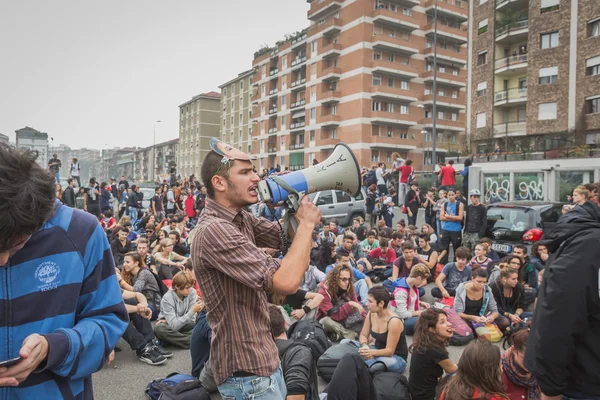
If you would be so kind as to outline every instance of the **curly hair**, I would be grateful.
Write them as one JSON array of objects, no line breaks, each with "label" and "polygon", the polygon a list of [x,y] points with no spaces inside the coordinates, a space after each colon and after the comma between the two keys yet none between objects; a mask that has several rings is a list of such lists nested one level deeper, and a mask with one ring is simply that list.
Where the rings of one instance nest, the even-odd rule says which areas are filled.
[{"label": "curly hair", "polygon": [[497,397],[508,398],[505,392],[504,386],[501,379],[501,371],[500,362],[501,356],[500,349],[487,340],[479,339],[469,344],[463,353],[458,363],[458,369],[453,379],[450,380],[444,391],[444,400],[467,400],[473,398],[473,393],[476,387],[480,392],[480,398],[485,399],[493,397]]},{"label": "curly hair", "polygon": [[352,280],[353,275],[352,270],[349,265],[345,263],[341,263],[333,268],[327,275],[324,284],[328,291],[331,296],[332,300],[336,300],[338,298],[340,289],[341,289],[338,284],[338,279],[342,271],[348,271],[350,275],[350,281],[346,293],[351,300],[355,297],[354,286]]},{"label": "curly hair", "polygon": [[4,252],[20,244],[30,235],[39,229],[51,216],[54,210],[54,204],[56,197],[55,177],[36,163],[38,152],[26,149],[18,149],[0,143],[0,251]]}]

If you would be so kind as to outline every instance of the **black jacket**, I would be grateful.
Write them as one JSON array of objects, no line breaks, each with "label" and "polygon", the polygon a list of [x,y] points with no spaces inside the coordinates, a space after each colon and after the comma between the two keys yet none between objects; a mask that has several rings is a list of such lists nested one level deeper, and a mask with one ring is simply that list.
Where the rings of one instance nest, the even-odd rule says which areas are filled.
[{"label": "black jacket", "polygon": [[579,392],[589,396],[600,396],[600,306],[599,285],[600,253],[600,207],[589,201],[581,206],[577,206],[560,217],[553,229],[547,233],[542,243],[547,246],[551,254],[539,292],[538,302],[527,346],[525,365],[536,377],[544,393],[549,396],[565,395],[569,396],[575,392]]},{"label": "black jacket", "polygon": [[138,193],[132,191],[130,195],[128,196],[127,205],[126,203],[127,207],[139,208],[138,207]]},{"label": "black jacket", "polygon": [[68,186],[65,190],[63,194],[63,196],[64,204],[70,207],[75,208],[75,194],[74,189],[70,186]]},{"label": "black jacket", "polygon": [[285,340],[277,339],[276,343],[281,361],[284,379],[286,384],[288,396],[306,394],[306,400],[319,400],[318,387],[318,381],[315,362],[310,347],[302,343],[295,343],[294,340]]},{"label": "black jacket", "polygon": [[498,279],[490,283],[489,285],[491,289],[497,305],[499,315],[502,316],[506,312],[511,314],[515,313],[518,308],[525,310],[525,301],[524,288],[519,281],[513,291],[512,297],[509,299],[504,299],[504,291],[500,281],[500,276]]}]

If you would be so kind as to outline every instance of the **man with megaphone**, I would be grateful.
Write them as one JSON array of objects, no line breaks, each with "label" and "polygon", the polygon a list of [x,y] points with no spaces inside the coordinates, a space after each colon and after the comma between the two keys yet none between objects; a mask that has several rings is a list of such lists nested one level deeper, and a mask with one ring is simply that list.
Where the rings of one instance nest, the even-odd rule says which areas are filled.
[{"label": "man with megaphone", "polygon": [[201,178],[207,189],[206,206],[198,221],[191,247],[191,258],[207,312],[207,320],[212,329],[211,366],[219,392],[224,398],[286,399],[286,386],[282,372],[277,348],[271,334],[267,298],[267,291],[290,295],[297,291],[308,266],[314,228],[319,222],[322,212],[304,195],[295,214],[297,228],[290,248],[283,260],[276,260],[264,253],[260,248],[282,248],[282,234],[279,223],[255,217],[243,208],[258,201],[259,176],[254,172],[251,156],[213,138],[210,152],[203,161]]}]

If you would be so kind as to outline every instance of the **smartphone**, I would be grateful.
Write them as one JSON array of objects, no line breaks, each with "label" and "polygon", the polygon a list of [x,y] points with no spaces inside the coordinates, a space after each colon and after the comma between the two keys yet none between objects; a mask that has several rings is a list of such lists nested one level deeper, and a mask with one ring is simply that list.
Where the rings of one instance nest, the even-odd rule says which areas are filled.
[{"label": "smartphone", "polygon": [[20,356],[14,358],[2,361],[0,361],[0,367],[4,367],[7,368],[12,366],[18,363],[23,358]]}]

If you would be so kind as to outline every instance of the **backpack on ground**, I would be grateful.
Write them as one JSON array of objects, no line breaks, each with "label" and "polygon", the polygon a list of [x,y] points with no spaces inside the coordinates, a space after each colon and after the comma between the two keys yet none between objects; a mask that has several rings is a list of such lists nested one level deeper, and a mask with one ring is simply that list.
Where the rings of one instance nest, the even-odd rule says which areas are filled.
[{"label": "backpack on ground", "polygon": [[369,186],[373,184],[377,185],[377,180],[376,171],[371,169],[371,170],[368,171],[366,179]]},{"label": "backpack on ground", "polygon": [[331,381],[336,368],[343,356],[347,354],[358,353],[358,346],[353,342],[348,342],[348,343],[332,345],[317,361],[317,366],[318,374],[327,382]]},{"label": "backpack on ground", "polygon": [[454,327],[455,331],[452,337],[449,341],[449,344],[455,346],[460,346],[465,345],[472,341],[475,337],[471,328],[460,316],[453,308],[446,305],[441,309],[446,312],[448,320]]},{"label": "backpack on ground", "polygon": [[202,386],[199,380],[190,375],[182,374],[176,372],[169,374],[165,379],[157,379],[151,382],[147,387],[145,391],[147,397],[153,400],[210,400],[210,395]]},{"label": "backpack on ground", "polygon": [[293,340],[296,342],[301,342],[310,347],[315,361],[319,359],[332,345],[325,332],[321,324],[313,319],[304,319],[306,320],[301,320],[294,323],[289,327],[287,334],[288,338]]},{"label": "backpack on ground", "polygon": [[381,372],[375,374],[372,379],[379,400],[410,400],[410,395],[408,379],[403,375],[397,372]]}]

